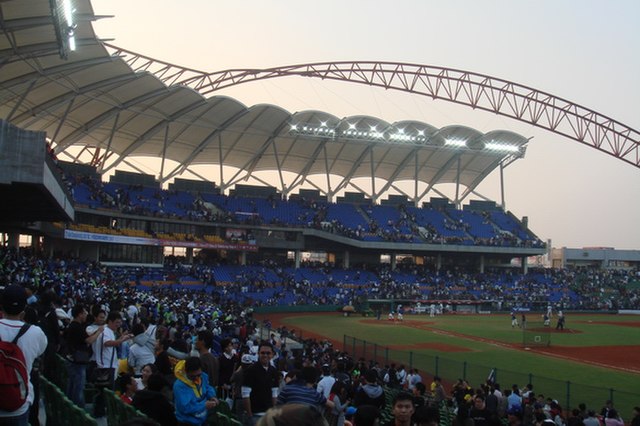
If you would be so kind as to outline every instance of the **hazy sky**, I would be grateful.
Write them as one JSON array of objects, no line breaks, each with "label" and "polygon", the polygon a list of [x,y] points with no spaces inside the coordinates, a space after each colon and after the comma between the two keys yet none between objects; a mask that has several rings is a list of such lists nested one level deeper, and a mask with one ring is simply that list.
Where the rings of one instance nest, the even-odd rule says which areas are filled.
[{"label": "hazy sky", "polygon": [[[160,0],[92,0],[96,15],[116,15],[93,24],[97,34],[117,46],[180,65],[209,72],[232,68],[261,68],[310,62],[349,60],[397,61],[454,68],[490,75],[548,92],[604,114],[635,129],[640,129],[640,1],[557,1],[370,1],[237,1],[187,0],[180,2]],[[602,246],[640,250],[640,169],[579,143],[514,120],[431,99],[346,83],[293,77],[246,84],[215,93],[234,97],[248,106],[260,103],[273,103],[293,112],[315,108],[342,117],[352,115],[372,115],[389,122],[408,119],[420,120],[438,127],[454,124],[470,126],[484,132],[504,128],[532,138],[525,157],[505,169],[506,207],[519,217],[528,216],[530,228],[542,239],[551,239],[554,247]],[[499,202],[498,172],[489,176],[477,191]]]}]

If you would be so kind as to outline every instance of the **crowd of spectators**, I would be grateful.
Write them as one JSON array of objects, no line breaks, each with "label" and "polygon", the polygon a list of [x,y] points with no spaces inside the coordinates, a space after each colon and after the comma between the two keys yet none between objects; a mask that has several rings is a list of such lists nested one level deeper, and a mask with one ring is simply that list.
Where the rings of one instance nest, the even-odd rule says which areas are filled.
[{"label": "crowd of spectators", "polygon": [[[426,385],[428,374],[396,365],[379,365],[375,360],[353,359],[348,353],[335,349],[330,342],[311,339],[301,341],[300,349],[290,350],[295,334],[281,329],[262,343],[255,332],[258,326],[252,315],[252,304],[228,294],[272,285],[265,278],[270,272],[282,280],[282,291],[298,291],[304,300],[320,303],[323,299],[308,292],[305,283],[296,282],[286,268],[270,260],[238,279],[245,281],[220,291],[212,280],[216,266],[193,265],[188,272],[206,277],[215,291],[196,291],[166,286],[156,286],[143,290],[129,284],[127,270],[107,268],[99,264],[66,258],[45,259],[27,251],[1,249],[0,254],[0,284],[5,287],[18,285],[25,289],[25,320],[41,326],[47,338],[42,373],[55,366],[55,353],[65,355],[68,369],[73,369],[78,346],[86,343],[86,350],[93,353],[94,369],[105,368],[104,352],[107,347],[113,348],[114,358],[128,361],[107,365],[126,374],[113,377],[108,386],[120,391],[121,399],[146,412],[162,424],[203,424],[208,412],[224,401],[234,408],[236,415],[246,424],[252,424],[265,412],[257,397],[261,381],[253,381],[259,364],[279,372],[267,390],[266,407],[299,403],[316,405],[335,424],[343,425],[354,417],[352,407],[365,407],[359,413],[390,411],[396,420],[409,413],[413,423],[435,425],[444,406],[456,415],[455,424],[495,425],[500,424],[538,426],[551,421],[557,426],[588,426],[588,407],[578,407],[569,414],[551,397],[535,394],[530,385],[521,390],[516,386],[502,392],[498,384],[490,382],[473,389],[463,381],[448,389],[435,376],[429,389]],[[638,308],[638,292],[626,286],[634,276],[634,272],[543,270],[526,277],[513,273],[515,288],[537,297],[544,297],[549,288],[536,286],[542,282],[561,283],[563,288],[584,289],[583,306],[613,307],[622,294]],[[498,275],[449,272],[435,276],[414,265],[404,265],[402,272],[422,280],[434,278],[435,294],[444,297],[446,288],[464,286],[469,297],[477,290],[491,298],[507,298],[506,292],[494,281]],[[409,298],[419,296],[418,286],[409,286],[395,280],[392,270],[380,268],[377,272],[380,279],[366,290],[381,297],[398,296]],[[611,406],[600,413],[607,426],[615,426],[619,416]],[[381,385],[396,391],[396,397],[390,406],[385,399]],[[77,404],[85,405],[76,388],[71,386],[66,390]],[[336,272],[329,264],[313,264],[313,268],[329,275]],[[172,259],[168,274],[178,274],[181,268],[177,259]],[[353,271],[347,281],[359,281],[366,271]],[[73,370],[91,381],[90,367]],[[102,403],[98,397],[93,408],[101,416]],[[355,295],[342,283],[346,299]],[[86,328],[86,339],[75,339],[84,332],[80,325]],[[75,329],[74,338],[62,330]],[[267,414],[264,420],[286,414]],[[404,408],[402,397],[412,402]],[[268,301],[277,304],[278,294]],[[329,278],[330,285],[341,286]]]},{"label": "crowd of spectators", "polygon": [[[545,244],[523,227],[519,226],[519,236],[491,222],[489,214],[484,214],[485,224],[493,228],[492,237],[473,236],[472,225],[462,220],[454,220],[448,217],[446,208],[440,210],[444,216],[441,223],[420,222],[402,203],[394,208],[398,216],[397,220],[388,219],[381,223],[373,218],[374,205],[360,205],[355,208],[365,219],[364,224],[348,226],[339,218],[326,218],[330,203],[305,198],[286,200],[267,199],[267,204],[275,211],[283,206],[292,205],[301,211],[292,223],[283,217],[273,217],[266,221],[261,215],[252,199],[232,196],[217,196],[214,202],[205,201],[205,195],[198,193],[191,194],[170,190],[156,189],[149,193],[140,185],[105,184],[96,177],[76,175],[64,177],[70,192],[81,206],[87,202],[126,214],[215,223],[260,226],[269,224],[287,227],[307,227],[356,239],[377,239],[390,242],[443,244],[464,244],[469,245],[542,248]],[[89,201],[79,200],[75,188],[81,185],[89,191]],[[241,200],[240,204],[244,206],[241,212],[236,211],[231,200]],[[456,231],[452,234],[438,231],[438,227],[446,231]]]}]

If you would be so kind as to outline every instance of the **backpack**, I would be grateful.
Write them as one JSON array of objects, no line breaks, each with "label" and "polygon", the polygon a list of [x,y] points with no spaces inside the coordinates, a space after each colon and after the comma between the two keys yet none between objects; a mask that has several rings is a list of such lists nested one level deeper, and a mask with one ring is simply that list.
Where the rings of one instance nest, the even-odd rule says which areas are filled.
[{"label": "backpack", "polygon": [[24,355],[17,343],[18,339],[29,329],[30,324],[24,324],[19,331],[15,338],[10,342],[3,342],[0,338],[0,392],[3,396],[0,400],[0,410],[11,412],[20,408],[26,401],[28,396],[29,376]]}]

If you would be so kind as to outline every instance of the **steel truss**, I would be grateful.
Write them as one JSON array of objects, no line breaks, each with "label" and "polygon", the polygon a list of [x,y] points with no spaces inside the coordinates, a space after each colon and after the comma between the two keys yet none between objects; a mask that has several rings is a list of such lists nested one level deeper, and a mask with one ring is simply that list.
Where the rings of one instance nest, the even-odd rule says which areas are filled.
[{"label": "steel truss", "polygon": [[104,44],[116,55],[121,56],[133,70],[150,72],[167,85],[181,85],[189,87],[203,95],[240,84],[255,81],[288,76],[298,76],[351,82],[422,95],[459,104],[509,117],[533,125],[579,142],[640,168],[640,132],[618,121],[585,107],[536,89],[498,78],[461,70],[425,65],[389,62],[357,61],[310,63],[263,69],[236,69],[209,73],[182,67],[135,53],[109,44]]}]

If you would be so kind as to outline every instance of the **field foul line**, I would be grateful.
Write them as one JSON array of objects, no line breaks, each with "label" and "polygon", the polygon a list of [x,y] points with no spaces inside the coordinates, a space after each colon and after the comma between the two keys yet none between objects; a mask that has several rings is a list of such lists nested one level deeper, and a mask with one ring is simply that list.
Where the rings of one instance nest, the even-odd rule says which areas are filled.
[{"label": "field foul line", "polygon": [[493,340],[475,336],[452,332],[424,325],[418,326],[410,324],[405,325],[409,327],[421,329],[426,331],[430,331],[435,334],[450,337],[460,338],[466,340],[484,343],[502,348],[525,352],[530,352],[546,356],[570,361],[574,361],[595,366],[602,368],[613,369],[624,372],[637,374],[640,373],[640,369],[627,368],[609,364],[572,357],[542,350],[528,351],[515,345],[507,344]]}]

